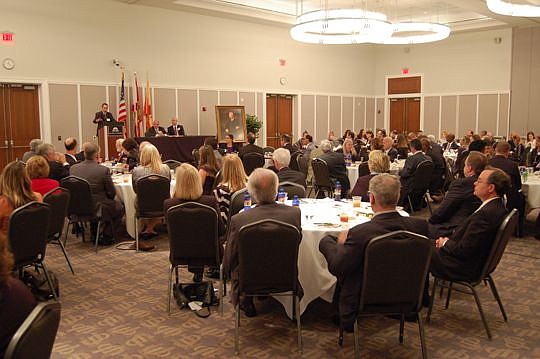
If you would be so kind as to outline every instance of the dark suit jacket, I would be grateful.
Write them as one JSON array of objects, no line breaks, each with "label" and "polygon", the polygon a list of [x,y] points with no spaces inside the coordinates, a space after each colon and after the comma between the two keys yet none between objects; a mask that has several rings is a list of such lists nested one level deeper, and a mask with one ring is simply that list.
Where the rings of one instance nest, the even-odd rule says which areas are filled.
[{"label": "dark suit jacket", "polygon": [[539,152],[537,148],[533,148],[535,149],[532,149],[529,155],[529,160],[527,164],[530,167],[537,167],[540,163],[540,150]]},{"label": "dark suit jacket", "polygon": [[116,194],[115,188],[108,168],[99,164],[93,160],[86,160],[82,162],[74,165],[70,169],[69,174],[85,179],[89,182],[93,197],[96,202],[111,204]]},{"label": "dark suit jacket", "polygon": [[175,132],[175,129],[173,125],[172,125],[167,128],[167,132],[166,132],[169,136],[173,136],[178,135],[183,136],[186,134],[182,125],[176,125],[177,129],[177,132]]},{"label": "dark suit jacket", "polygon": [[431,238],[437,238],[440,236],[447,236],[452,233],[454,229],[462,223],[480,206],[481,202],[474,194],[474,183],[479,176],[473,175],[473,176],[452,181],[446,194],[444,199],[441,204],[434,212],[429,220]]},{"label": "dark suit jacket", "polygon": [[521,216],[523,216],[525,208],[525,200],[523,195],[520,191],[522,186],[521,180],[521,176],[519,172],[518,164],[515,162],[502,156],[495,156],[489,161],[489,165],[498,168],[502,170],[510,176],[511,182],[512,187],[507,194],[507,208],[512,209],[514,208],[519,210]]},{"label": "dark suit jacket", "polygon": [[353,188],[351,192],[351,196],[361,196],[363,202],[369,202],[368,190],[369,188],[369,183],[372,178],[378,174],[368,174],[370,175],[365,175],[358,178],[356,183]]},{"label": "dark suit jacket", "polygon": [[236,304],[237,293],[238,289],[238,267],[239,263],[238,252],[238,245],[237,241],[240,228],[243,226],[257,221],[271,218],[280,221],[291,224],[298,228],[301,234],[301,213],[299,207],[291,207],[281,204],[272,203],[270,204],[259,205],[246,212],[239,213],[233,216],[228,230],[227,241],[223,262],[225,272],[231,272],[231,287],[233,303]]},{"label": "dark suit jacket", "polygon": [[405,162],[404,167],[400,172],[400,180],[402,184],[405,188],[408,188],[412,180],[417,167],[422,162],[427,161],[432,161],[431,158],[420,151],[417,151],[416,153],[408,157]]},{"label": "dark suit jacket", "polygon": [[297,148],[290,143],[287,143],[281,147],[284,148],[288,150],[291,154],[297,151]]},{"label": "dark suit jacket", "polygon": [[454,141],[453,141],[450,143],[446,142],[442,144],[442,149],[445,151],[452,149],[450,150],[457,150],[460,146]]},{"label": "dark suit jacket", "polygon": [[476,278],[480,273],[490,250],[498,229],[500,225],[507,213],[503,203],[502,199],[498,198],[491,201],[467,218],[467,220],[460,225],[443,247],[433,253],[431,264],[431,270],[434,275],[459,279],[471,280]]},{"label": "dark suit jacket", "polygon": [[445,172],[446,168],[446,161],[443,156],[443,152],[441,148],[438,144],[432,144],[432,146],[425,155],[429,156],[432,160],[433,164],[433,168],[432,177],[430,184],[430,193],[435,193],[441,190],[443,185]]},{"label": "dark suit jacket", "polygon": [[221,238],[225,233],[225,226],[222,220],[220,215],[220,211],[217,200],[214,196],[207,195],[203,195],[202,197],[197,200],[185,200],[178,198],[172,198],[164,200],[164,213],[165,215],[168,209],[179,204],[190,202],[197,202],[208,206],[216,210],[218,217],[218,234]]},{"label": "dark suit jacket", "polygon": [[398,230],[406,230],[426,236],[428,235],[427,223],[424,219],[409,217],[402,217],[397,211],[377,214],[371,221],[355,226],[349,230],[346,242],[342,245],[337,243],[333,237],[327,236],[320,241],[319,248],[327,260],[329,271],[338,278],[341,288],[339,299],[339,309],[341,324],[347,329],[351,329],[357,313],[363,273],[364,252],[369,240],[377,236]]},{"label": "dark suit jacket", "polygon": [[306,179],[305,175],[301,172],[291,169],[289,167],[285,167],[280,169],[277,173],[278,178],[280,183],[283,182],[287,181],[299,184],[305,187],[306,187]]},{"label": "dark suit jacket", "polygon": [[242,147],[240,149],[239,147],[238,154],[241,159],[245,154],[250,153],[258,153],[264,156],[264,152],[263,148],[257,145],[248,143]]},{"label": "dark suit jacket", "polygon": [[339,180],[342,187],[342,196],[345,197],[346,192],[350,189],[350,185],[344,159],[343,154],[335,152],[331,151],[324,153],[318,157],[326,162],[328,167],[330,177],[334,183]]},{"label": "dark suit jacket", "polygon": [[409,148],[407,147],[399,147],[397,148],[398,154],[398,159],[406,159],[408,158]]},{"label": "dark suit jacket", "polygon": [[68,162],[70,166],[71,166],[77,163],[85,160],[85,156],[83,151],[80,152],[73,155],[67,153],[65,154],[66,162]]},{"label": "dark suit jacket", "polygon": [[108,112],[104,113],[101,111],[97,112],[96,111],[95,117],[92,123],[96,123],[98,125],[96,131],[96,136],[99,136],[99,130],[104,127],[105,123],[111,121],[115,121],[114,117],[113,117],[112,113]]},{"label": "dark suit jacket", "polygon": [[48,161],[50,170],[48,178],[53,179],[59,181],[70,174],[70,166],[66,165],[65,167],[63,164],[56,161]]},{"label": "dark suit jacket", "polygon": [[390,160],[390,162],[393,162],[398,156],[398,150],[396,148],[392,147],[387,151],[384,152],[389,156]]},{"label": "dark suit jacket", "polygon": [[[145,133],[145,137],[155,137],[157,134],[156,130],[154,127],[150,127]],[[158,129],[158,130],[164,134],[168,133],[167,132],[163,127],[159,126]]]}]

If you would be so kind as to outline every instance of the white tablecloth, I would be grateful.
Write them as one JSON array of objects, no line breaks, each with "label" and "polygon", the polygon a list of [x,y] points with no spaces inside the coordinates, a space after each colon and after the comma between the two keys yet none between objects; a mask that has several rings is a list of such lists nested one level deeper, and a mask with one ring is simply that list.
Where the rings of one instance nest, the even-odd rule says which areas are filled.
[{"label": "white tablecloth", "polygon": [[401,159],[396,161],[395,161],[390,164],[390,174],[397,175],[399,175],[399,170],[400,172],[403,168],[405,164],[405,159]]},{"label": "white tablecloth", "polygon": [[529,175],[527,181],[522,184],[522,190],[527,199],[528,206],[532,209],[540,207],[540,175]]},{"label": "white tablecloth", "polygon": [[358,167],[357,163],[352,165],[345,168],[347,168],[349,183],[350,181],[350,186],[351,190],[355,185],[359,176]]}]

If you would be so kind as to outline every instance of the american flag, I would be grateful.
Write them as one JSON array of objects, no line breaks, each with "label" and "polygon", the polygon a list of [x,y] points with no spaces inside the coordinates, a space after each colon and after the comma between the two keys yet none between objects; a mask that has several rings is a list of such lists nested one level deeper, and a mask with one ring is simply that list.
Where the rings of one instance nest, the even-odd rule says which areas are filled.
[{"label": "american flag", "polygon": [[124,76],[124,72],[122,72],[122,76],[120,94],[120,98],[118,106],[118,115],[117,117],[119,122],[123,122],[124,123],[123,130],[124,138],[128,137],[127,136],[127,115],[126,104],[125,95]]}]

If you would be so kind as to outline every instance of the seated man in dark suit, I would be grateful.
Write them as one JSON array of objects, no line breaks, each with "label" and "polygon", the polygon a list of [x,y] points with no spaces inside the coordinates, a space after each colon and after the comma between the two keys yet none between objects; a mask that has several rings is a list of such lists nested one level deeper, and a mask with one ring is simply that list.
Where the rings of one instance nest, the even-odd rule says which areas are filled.
[{"label": "seated man in dark suit", "polygon": [[358,302],[362,285],[364,252],[369,240],[380,235],[399,230],[406,230],[426,236],[428,232],[427,223],[419,218],[403,217],[395,210],[400,194],[400,184],[397,177],[389,174],[380,174],[371,179],[369,186],[371,205],[375,214],[371,221],[356,226],[347,231],[341,232],[338,238],[327,236],[320,241],[319,248],[327,260],[329,271],[338,278],[339,298],[339,310],[341,326],[347,331],[351,331],[358,311]]},{"label": "seated man in dark suit", "polygon": [[478,178],[478,176],[485,168],[487,164],[487,157],[483,154],[473,150],[468,156],[465,161],[464,171],[465,177],[452,181],[446,194],[440,206],[436,209],[428,220],[429,226],[430,238],[437,238],[443,236],[448,236],[476,210],[480,206],[481,202],[474,194],[474,184]]},{"label": "seated man in dark suit", "polygon": [[324,160],[328,167],[330,178],[334,184],[339,181],[342,187],[342,197],[345,198],[347,193],[350,189],[350,185],[346,168],[343,154],[332,151],[332,143],[327,140],[322,140],[320,146],[320,148],[324,153],[317,158]]},{"label": "seated man in dark suit", "polygon": [[457,150],[459,147],[459,146],[455,141],[455,135],[451,133],[448,133],[445,138],[446,142],[442,144],[442,147],[443,151]]},{"label": "seated man in dark suit", "polygon": [[70,166],[74,164],[85,160],[83,151],[78,152],[76,151],[77,145],[77,141],[74,137],[69,137],[64,141],[64,145],[66,150],[65,157]]},{"label": "seated man in dark suit", "polygon": [[182,125],[178,125],[178,121],[176,117],[173,117],[171,120],[171,127],[170,125],[167,129],[167,135],[172,136],[185,136],[185,132],[184,129]]},{"label": "seated man in dark suit", "polygon": [[49,173],[49,178],[59,181],[63,178],[69,176],[69,170],[70,166],[63,154],[56,152],[54,147],[52,144],[44,143],[38,147],[37,154],[45,157],[48,161],[50,170]]},{"label": "seated man in dark suit", "polygon": [[254,144],[256,140],[256,136],[251,132],[248,132],[247,137],[247,144],[240,148],[238,152],[238,156],[242,159],[245,154],[250,153],[258,153],[264,156],[264,152],[263,148],[259,146]]},{"label": "seated man in dark suit", "polygon": [[536,139],[536,147],[532,148],[529,154],[527,164],[528,167],[534,167],[536,171],[540,169],[540,136],[536,136],[535,141]]},{"label": "seated man in dark suit", "polygon": [[306,179],[305,175],[301,172],[292,169],[288,167],[291,159],[291,155],[289,151],[283,148],[279,148],[274,151],[272,156],[275,168],[278,170],[277,175],[280,183],[288,181],[302,185],[305,189],[306,186]]},{"label": "seated man in dark suit", "polygon": [[471,280],[478,276],[490,251],[498,229],[507,213],[502,197],[510,187],[510,177],[499,169],[489,167],[480,174],[474,186],[474,193],[482,202],[481,206],[460,225],[450,237],[441,237],[435,241],[438,250],[433,252],[430,268],[431,273],[437,276],[448,277],[455,279]]},{"label": "seated man in dark suit", "polygon": [[398,151],[397,149],[393,147],[394,142],[392,138],[390,137],[387,137],[383,138],[383,146],[384,154],[385,152],[388,156],[390,160],[390,162],[393,162],[398,156]]},{"label": "seated man in dark suit", "polygon": [[[405,203],[405,200],[410,193],[410,189],[415,175],[416,170],[419,164],[425,161],[429,161],[432,162],[431,158],[422,152],[422,145],[420,140],[415,139],[410,142],[410,146],[412,155],[408,156],[406,160],[403,168],[400,172],[401,190],[401,194],[400,203]],[[415,205],[417,201],[413,201],[413,206]]]},{"label": "seated man in dark suit", "polygon": [[431,194],[441,194],[444,181],[444,177],[446,170],[446,160],[444,159],[443,154],[441,147],[437,144],[432,144],[427,137],[423,137],[420,139],[422,146],[422,151],[432,160],[433,164],[433,170],[429,190]]},{"label": "seated man in dark suit", "polygon": [[145,137],[153,137],[165,135],[167,133],[165,129],[158,124],[160,124],[158,120],[154,120],[153,122],[153,126],[148,129],[145,133]]},{"label": "seated man in dark suit", "polygon": [[[88,142],[83,145],[86,160],[71,167],[70,171],[70,175],[76,176],[85,179],[89,182],[93,198],[96,203],[101,203],[103,211],[103,216],[105,220],[112,221],[112,225],[108,222],[104,227],[103,232],[103,236],[99,243],[108,244],[113,243],[113,231],[118,229],[121,224],[121,219],[124,214],[124,207],[121,201],[115,200],[116,191],[108,168],[97,163],[99,148],[96,143]],[[92,223],[92,236],[96,237],[97,224]]]},{"label": "seated man in dark suit", "polygon": [[298,149],[294,147],[291,143],[291,137],[287,134],[283,134],[281,137],[281,147],[286,149],[289,150],[290,153],[296,152]]},{"label": "seated man in dark suit", "polygon": [[[239,232],[242,226],[261,220],[270,218],[288,223],[293,225],[301,231],[301,213],[298,207],[291,207],[281,204],[276,204],[275,200],[278,190],[278,178],[275,173],[267,169],[258,168],[253,171],[248,180],[247,187],[249,192],[258,205],[247,211],[234,215],[231,220],[223,262],[225,272],[231,272],[231,289],[233,301],[233,305],[236,305],[239,273],[238,268],[239,263],[238,252],[238,243],[237,243]],[[247,316],[256,316],[256,311],[253,302],[252,297],[247,297],[242,300],[241,307]]]}]

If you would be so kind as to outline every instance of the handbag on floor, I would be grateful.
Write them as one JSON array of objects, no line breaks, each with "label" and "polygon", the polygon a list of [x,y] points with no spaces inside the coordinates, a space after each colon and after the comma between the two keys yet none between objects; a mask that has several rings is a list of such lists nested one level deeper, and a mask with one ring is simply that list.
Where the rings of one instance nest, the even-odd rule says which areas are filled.
[{"label": "handbag on floor", "polygon": [[[54,298],[53,294],[50,289],[47,279],[43,271],[38,271],[34,269],[24,269],[21,280],[28,286],[31,291],[38,301],[46,301]],[[53,272],[49,270],[48,273],[53,287],[57,296],[60,297],[59,287],[59,283],[57,277]]]},{"label": "handbag on floor", "polygon": [[204,310],[194,311],[197,316],[204,318],[208,317],[210,314],[210,306],[219,304],[218,298],[215,295],[212,281],[203,281],[203,282],[184,284],[181,283],[173,285],[173,295],[179,308],[181,309],[189,307],[189,302],[202,302],[202,309],[206,308],[207,314],[200,313]]}]

